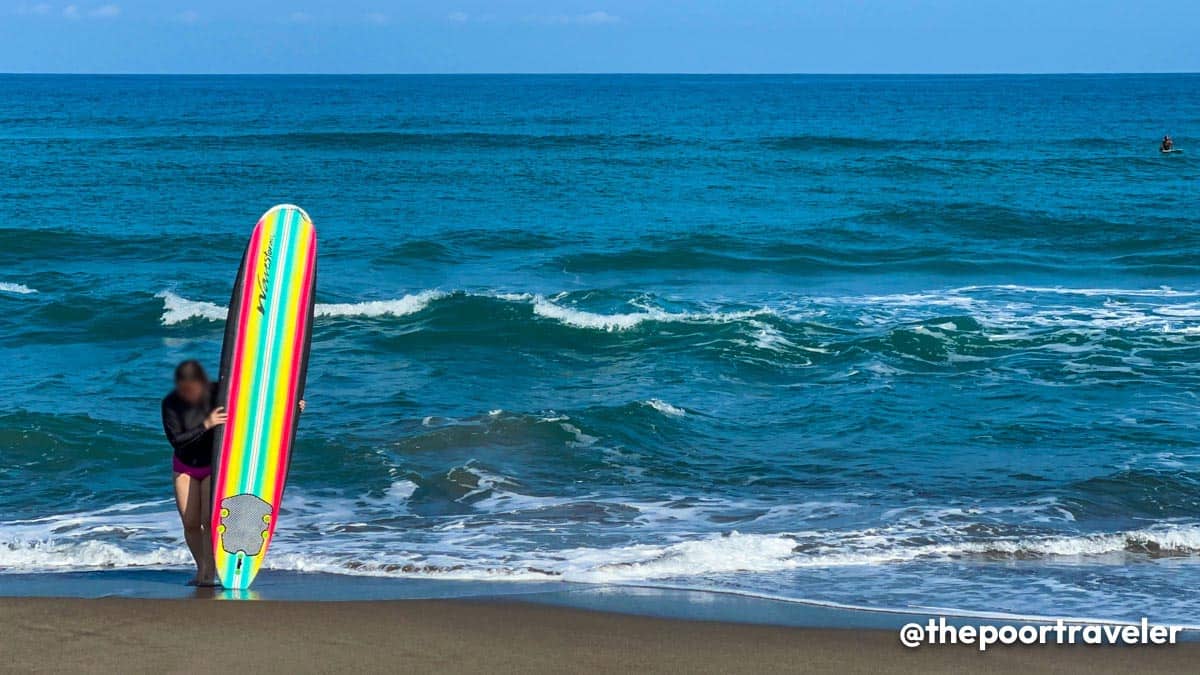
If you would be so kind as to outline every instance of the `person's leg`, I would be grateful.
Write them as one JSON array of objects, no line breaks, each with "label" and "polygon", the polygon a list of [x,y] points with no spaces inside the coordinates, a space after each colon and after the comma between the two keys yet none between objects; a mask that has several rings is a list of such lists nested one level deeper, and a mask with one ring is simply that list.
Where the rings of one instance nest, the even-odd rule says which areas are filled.
[{"label": "person's leg", "polygon": [[203,563],[200,567],[199,581],[203,584],[210,584],[215,583],[216,570],[212,547],[211,526],[211,475],[198,482],[200,497],[200,515],[201,521],[200,526],[203,533],[202,540],[202,558]]},{"label": "person's leg", "polygon": [[197,583],[201,581],[200,573],[202,570],[204,558],[203,540],[205,533],[201,528],[200,507],[201,490],[199,481],[184,473],[176,473],[174,482],[177,506],[179,511],[184,532],[185,541],[197,566],[197,575],[191,583]]}]

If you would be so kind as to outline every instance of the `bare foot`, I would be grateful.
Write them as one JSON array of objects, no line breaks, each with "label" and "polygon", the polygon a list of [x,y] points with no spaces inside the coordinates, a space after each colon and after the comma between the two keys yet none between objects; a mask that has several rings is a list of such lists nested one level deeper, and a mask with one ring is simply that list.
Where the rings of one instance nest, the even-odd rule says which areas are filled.
[{"label": "bare foot", "polygon": [[219,586],[220,584],[214,569],[210,567],[205,569],[200,570],[197,575],[195,581],[196,581],[195,585],[199,587],[212,587]]}]

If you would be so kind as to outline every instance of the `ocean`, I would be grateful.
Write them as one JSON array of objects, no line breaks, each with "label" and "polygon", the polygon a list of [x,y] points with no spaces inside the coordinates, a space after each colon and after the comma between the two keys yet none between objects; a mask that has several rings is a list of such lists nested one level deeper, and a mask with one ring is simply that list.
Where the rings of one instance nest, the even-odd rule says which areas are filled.
[{"label": "ocean", "polygon": [[[259,215],[278,202],[298,203],[312,215],[320,240],[318,304],[304,414],[277,534],[258,584],[274,571],[494,583],[565,582],[702,590],[861,608],[1200,623],[1200,280],[1199,276],[1200,76],[599,76],[193,77],[0,76],[0,576],[159,568],[188,576],[158,408],[176,362],[194,356],[216,371],[230,289],[247,236]],[[1161,156],[1157,140],[1169,132],[1184,153]]]}]

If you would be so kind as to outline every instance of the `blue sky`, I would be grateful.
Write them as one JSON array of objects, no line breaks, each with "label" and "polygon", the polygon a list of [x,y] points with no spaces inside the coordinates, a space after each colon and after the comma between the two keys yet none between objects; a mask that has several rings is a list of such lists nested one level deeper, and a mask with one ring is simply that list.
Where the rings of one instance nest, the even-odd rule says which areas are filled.
[{"label": "blue sky", "polygon": [[68,0],[0,0],[0,72],[186,72],[190,73],[291,72],[800,72],[825,73],[932,72],[1139,72],[1200,71],[1200,3],[1195,0],[809,0],[805,1],[635,0],[446,0],[339,0],[331,3],[300,0]]}]

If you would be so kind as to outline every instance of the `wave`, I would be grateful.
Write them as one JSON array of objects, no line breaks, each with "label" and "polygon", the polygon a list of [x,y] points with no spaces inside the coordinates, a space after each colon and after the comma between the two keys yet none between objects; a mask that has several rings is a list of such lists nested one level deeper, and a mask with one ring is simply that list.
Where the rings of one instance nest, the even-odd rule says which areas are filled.
[{"label": "wave", "polygon": [[[372,577],[504,581],[555,581],[772,594],[785,601],[837,600],[892,603],[934,599],[1008,609],[1043,608],[1042,602],[1008,603],[978,602],[979,593],[1002,593],[1007,583],[1021,583],[1022,570],[1117,564],[1171,574],[1175,561],[1200,556],[1200,523],[1192,517],[1124,529],[1081,531],[1063,504],[1051,499],[1008,505],[909,506],[879,513],[877,503],[745,501],[714,496],[633,499],[595,494],[603,481],[551,492],[474,460],[445,469],[445,464],[417,476],[412,470],[374,476],[375,485],[358,496],[330,486],[290,488],[280,529],[266,569]],[[0,522],[0,573],[25,573],[137,568],[182,568],[189,565],[169,500]],[[425,428],[473,432],[469,444],[507,442],[493,436],[518,418],[497,410],[482,419],[453,422],[429,420]],[[537,426],[564,442],[593,430],[570,413],[519,416],[533,425],[511,431],[518,442]],[[911,578],[967,568],[981,573],[969,582],[972,594],[938,596],[943,580],[919,594],[910,589]],[[886,580],[869,593],[843,587],[821,591],[821,578]],[[649,400],[613,408],[614,416],[641,408],[651,414],[663,414]],[[422,452],[445,456],[445,448],[428,437],[414,444]],[[580,449],[582,453],[601,452],[604,439]]]},{"label": "wave", "polygon": [[51,145],[84,143],[141,147],[151,147],[155,150],[187,148],[285,148],[290,150],[327,151],[347,150],[380,152],[460,149],[465,150],[548,150],[584,147],[645,149],[679,144],[681,140],[664,135],[637,133],[619,134],[575,133],[543,134],[473,131],[402,131],[382,129],[353,131],[305,131],[248,133],[156,135],[150,134],[97,136],[86,138],[47,138],[40,141]]},{"label": "wave", "polygon": [[373,318],[386,316],[399,317],[410,315],[423,310],[432,302],[449,294],[435,290],[428,290],[393,300],[373,301],[354,303],[316,304],[315,315],[319,317],[362,317]]},{"label": "wave", "polygon": [[958,293],[968,293],[980,291],[1000,291],[1029,294],[1077,295],[1087,297],[1137,297],[1170,298],[1200,297],[1200,291],[1181,291],[1165,286],[1154,289],[1090,288],[1076,288],[1057,286],[1050,287],[1044,286],[1027,286],[1007,284],[997,285],[975,285],[959,288],[952,291]]},{"label": "wave", "polygon": [[871,137],[802,134],[797,135],[766,137],[760,140],[762,145],[771,149],[789,151],[822,151],[855,150],[889,151],[898,152],[908,150],[951,148],[961,149],[965,147],[976,148],[995,145],[995,141],[984,139],[972,139],[968,140],[939,138],[935,139],[894,139]]},{"label": "wave", "polygon": [[210,302],[190,300],[169,291],[162,291],[154,296],[163,300],[164,310],[160,320],[163,325],[174,325],[194,319],[200,319],[214,321],[225,321],[228,313],[227,308]]},{"label": "wave", "polygon": [[0,282],[0,292],[22,295],[36,294],[38,291],[23,284],[7,282]]},{"label": "wave", "polygon": [[730,323],[766,315],[773,315],[774,311],[764,308],[760,309],[728,312],[717,311],[705,312],[670,312],[654,307],[643,306],[641,312],[608,314],[596,313],[564,305],[545,298],[539,295],[533,297],[532,301],[534,314],[557,321],[569,326],[610,332],[633,329],[645,322],[680,323]]},{"label": "wave", "polygon": [[191,559],[185,548],[178,546],[159,546],[150,550],[142,551],[131,550],[116,543],[96,540],[78,542],[58,540],[36,540],[0,542],[0,571],[17,572],[31,572],[73,571],[118,568],[182,566],[188,564]]},{"label": "wave", "polygon": [[644,402],[644,404],[661,413],[670,417],[682,417],[686,415],[686,410],[672,405],[660,399],[655,398]]},{"label": "wave", "polygon": [[736,237],[706,232],[695,232],[673,235],[649,235],[615,250],[580,250],[550,258],[542,264],[547,268],[577,273],[660,270],[696,271],[717,269],[745,273],[811,274],[821,270],[869,269],[881,267],[924,268],[930,264],[952,264],[960,254],[957,245],[949,242],[907,242],[894,236],[876,237],[857,227],[841,227],[830,225],[822,228],[822,243],[814,243],[791,232],[782,235],[772,231]]},{"label": "wave", "polygon": [[[315,316],[325,318],[348,317],[376,318],[385,316],[400,317],[422,311],[429,303],[446,295],[443,291],[429,290],[391,300],[351,303],[317,304],[314,310]],[[160,320],[163,325],[170,326],[180,324],[192,320],[226,321],[228,308],[210,302],[190,300],[169,291],[163,291],[154,296],[163,300],[164,310]]]},{"label": "wave", "polygon": [[[979,560],[1008,561],[1103,559],[1113,554],[1130,554],[1149,558],[1188,557],[1200,554],[1200,524],[1158,524],[1129,531],[1070,535],[1038,535],[985,540],[910,544],[930,536],[890,539],[873,529],[857,533],[745,533],[736,531],[688,537],[674,543],[636,544],[605,548],[569,548],[558,550],[507,551],[499,558],[471,549],[398,553],[382,550],[369,554],[359,545],[340,553],[334,541],[327,542],[326,553],[314,556],[302,542],[289,541],[285,529],[265,566],[269,569],[377,576],[438,576],[462,579],[551,579],[588,583],[623,583],[704,578],[714,575],[761,574],[801,569]],[[119,525],[107,528],[89,527],[85,533],[34,538],[15,537],[0,541],[0,572],[33,572],[185,565],[190,561],[182,544],[165,529],[160,537],[133,536]],[[555,500],[531,498],[518,502],[490,496],[493,505],[515,512],[553,508]],[[485,475],[481,487],[466,492],[458,501],[475,504],[504,479]],[[357,532],[359,528],[344,529],[327,523],[319,528],[329,535]],[[409,486],[398,498],[410,498],[416,488]],[[92,514],[85,521],[99,520]]]},{"label": "wave", "polygon": [[[448,328],[462,344],[493,344],[498,336],[520,343],[584,350],[624,343],[629,349],[677,348],[691,344],[695,356],[737,360],[755,368],[796,368],[844,363],[846,378],[867,372],[890,377],[910,373],[1007,368],[1006,359],[1022,356],[1021,373],[1035,381],[1064,383],[1134,380],[1146,374],[1181,373],[1192,368],[1184,353],[1200,330],[1200,291],[1170,289],[1075,288],[999,285],[880,295],[776,298],[763,307],[666,303],[649,296],[632,297],[600,291],[563,293],[548,297],[542,294],[424,290],[393,299],[316,305],[319,320],[404,321],[421,314],[421,328],[385,338],[388,350],[402,343],[411,349],[445,342],[445,334],[423,328]],[[158,322],[171,328],[193,321],[223,321],[226,311],[222,306],[164,291],[157,295],[164,305]],[[593,332],[596,341],[581,341],[573,332]]]},{"label": "wave", "polygon": [[[317,317],[402,317],[424,311],[432,302],[454,296],[531,305],[534,315],[554,320],[568,326],[605,331],[629,330],[647,321],[672,322],[702,322],[725,323],[774,313],[766,309],[731,312],[695,312],[673,313],[653,308],[631,313],[601,314],[566,306],[539,295],[503,293],[477,295],[462,293],[452,293],[436,290],[426,290],[396,299],[352,303],[316,304],[315,313]],[[168,326],[194,320],[225,321],[228,309],[212,302],[189,300],[170,291],[161,291],[155,297],[163,300],[164,306],[161,323]]]}]

